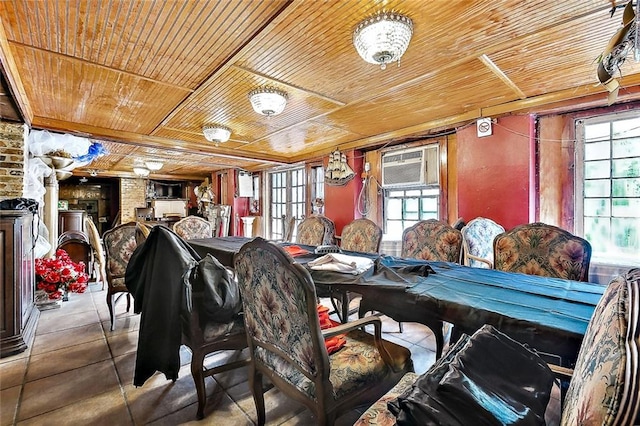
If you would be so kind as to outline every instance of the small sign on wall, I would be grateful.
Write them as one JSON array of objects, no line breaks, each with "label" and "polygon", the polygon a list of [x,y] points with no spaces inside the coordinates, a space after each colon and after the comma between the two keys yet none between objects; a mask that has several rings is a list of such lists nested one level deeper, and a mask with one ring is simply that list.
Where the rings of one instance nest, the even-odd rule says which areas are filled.
[{"label": "small sign on wall", "polygon": [[58,210],[62,210],[64,211],[68,210],[69,204],[68,200],[58,200]]},{"label": "small sign on wall", "polygon": [[491,118],[482,118],[477,120],[477,136],[480,137],[484,137],[492,135],[492,123]]}]

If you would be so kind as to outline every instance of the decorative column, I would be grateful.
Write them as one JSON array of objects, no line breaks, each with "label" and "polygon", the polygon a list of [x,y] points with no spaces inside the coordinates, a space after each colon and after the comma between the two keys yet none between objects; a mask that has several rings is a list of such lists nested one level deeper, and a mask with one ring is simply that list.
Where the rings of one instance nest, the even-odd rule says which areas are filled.
[{"label": "decorative column", "polygon": [[55,171],[49,175],[51,176],[44,178],[46,191],[44,195],[43,220],[49,231],[49,242],[51,246],[51,249],[47,256],[53,256],[57,247],[58,233],[58,211],[59,189],[58,182]]}]

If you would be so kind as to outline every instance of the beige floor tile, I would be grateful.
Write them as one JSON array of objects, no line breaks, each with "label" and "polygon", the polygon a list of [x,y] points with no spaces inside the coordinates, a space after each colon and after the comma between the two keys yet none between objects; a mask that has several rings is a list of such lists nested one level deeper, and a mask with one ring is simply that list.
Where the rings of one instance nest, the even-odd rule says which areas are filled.
[{"label": "beige floor tile", "polygon": [[[264,393],[266,417],[266,425],[278,425],[287,421],[297,415],[307,410],[306,406],[294,400],[283,393],[276,388],[272,387]],[[257,420],[257,415],[253,398],[247,382],[243,382],[227,390],[227,392],[231,397],[252,420]]]},{"label": "beige floor tile", "polygon": [[[75,328],[71,331],[63,330],[42,334],[36,334],[33,344],[32,355],[36,355],[65,348],[71,346],[96,340],[104,340],[104,333],[100,324],[96,323]],[[40,322],[44,321],[41,316]]]},{"label": "beige floor tile", "polygon": [[111,359],[111,355],[105,339],[101,339],[76,345],[39,355],[32,356],[29,365],[26,380],[31,381],[89,365],[97,362]]},{"label": "beige floor tile", "polygon": [[16,423],[20,426],[43,425],[60,425],[71,426],[75,425],[82,426],[88,425],[95,426],[109,426],[116,425],[120,426],[133,425],[133,421],[125,403],[123,395],[119,389],[91,397],[32,418]]},{"label": "beige floor tile", "polygon": [[107,334],[106,336],[109,347],[114,357],[120,356],[129,353],[137,351],[138,331],[129,331],[131,332],[124,333],[114,334],[116,335]]},{"label": "beige floor tile", "polygon": [[243,426],[254,425],[253,421],[236,405],[226,393],[222,392],[217,392],[208,398],[204,413],[205,417],[201,421],[196,420],[197,403],[188,406],[174,413],[170,414],[151,423],[149,425],[156,426],[190,425],[194,426],[209,425],[215,426],[224,425]]},{"label": "beige floor tile", "polygon": [[28,358],[19,358],[6,362],[0,363],[0,389],[6,389],[23,383],[28,364]]},{"label": "beige floor tile", "polygon": [[77,312],[69,310],[67,311],[64,306],[57,312],[65,313],[54,318],[46,318],[45,316],[46,312],[53,312],[51,311],[45,311],[41,316],[37,329],[36,334],[39,335],[52,332],[56,332],[68,329],[76,328],[96,323],[99,323],[99,318],[95,310]]},{"label": "beige floor tile", "polygon": [[0,391],[0,425],[4,426],[13,424],[16,410],[19,400],[22,386],[18,385],[13,387],[4,389]]},{"label": "beige floor tile", "polygon": [[18,420],[24,420],[63,407],[71,402],[79,402],[103,393],[120,389],[113,361],[108,360],[30,382],[25,383],[21,404],[18,415]]}]

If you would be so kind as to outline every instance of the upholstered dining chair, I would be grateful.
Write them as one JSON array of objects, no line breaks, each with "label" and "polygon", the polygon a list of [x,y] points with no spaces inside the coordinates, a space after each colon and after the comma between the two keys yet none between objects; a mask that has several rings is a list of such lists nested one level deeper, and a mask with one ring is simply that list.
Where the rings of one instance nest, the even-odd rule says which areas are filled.
[{"label": "upholstered dining chair", "polygon": [[315,246],[335,243],[335,226],[333,222],[324,216],[314,215],[304,219],[298,224],[296,232],[296,243]]},{"label": "upholstered dining chair", "polygon": [[588,281],[588,274],[592,249],[590,243],[586,240],[558,227],[539,222],[521,225],[496,236],[493,243],[495,268],[502,271],[515,272],[580,281]]},{"label": "upholstered dining chair", "polygon": [[[394,385],[407,372],[413,370],[410,352],[406,348],[381,339],[381,323],[378,317],[370,317],[321,331],[317,310],[315,287],[309,272],[297,263],[278,246],[259,237],[242,246],[235,259],[235,267],[242,299],[251,360],[250,365],[249,380],[256,406],[259,426],[265,424],[265,408],[261,376],[266,375],[276,387],[287,395],[305,404],[317,418],[317,424],[332,424],[337,416],[347,410],[377,399]],[[329,356],[324,339],[343,334],[347,343],[340,349]],[[365,324],[373,324],[375,333],[371,335],[359,329]]]},{"label": "upholstered dining chair", "polygon": [[208,238],[212,238],[212,223],[203,218],[196,216],[187,216],[174,224],[173,229],[179,236],[185,239]]},{"label": "upholstered dining chair", "polygon": [[461,230],[463,240],[462,263],[467,266],[493,269],[493,250],[493,241],[496,235],[505,232],[505,228],[490,219],[481,217],[477,217],[464,226]]},{"label": "upholstered dining chair", "polygon": [[382,236],[382,229],[374,222],[366,218],[356,219],[344,226],[341,236],[341,248],[344,250],[371,253],[378,253]]},{"label": "upholstered dining chair", "polygon": [[[640,300],[640,269],[633,269],[613,279],[604,292],[595,309],[584,336],[573,370],[550,365],[551,369],[559,377],[570,377],[568,389],[563,399],[560,413],[549,412],[551,407],[547,407],[548,414],[554,418],[559,417],[561,426],[586,425],[610,425],[623,426],[640,424],[640,391],[640,364],[637,354],[640,349],[640,334],[638,300]],[[410,389],[419,376],[407,374],[396,386],[367,410],[356,422],[356,426],[384,425],[388,426],[396,424],[396,418],[389,410],[387,404]],[[434,364],[425,374],[433,376],[442,363],[448,364],[452,358],[449,352]],[[513,407],[520,412],[524,412],[528,407]],[[456,413],[456,407],[451,407],[451,412]],[[478,375],[482,376],[483,371],[476,371]],[[521,364],[522,369],[526,369],[526,364]]]},{"label": "upholstered dining chair", "polygon": [[[107,285],[106,302],[109,310],[110,318],[110,330],[114,331],[115,323],[114,304],[124,295],[127,301],[126,310],[128,312],[130,308],[131,300],[129,292],[125,284],[125,274],[128,263],[139,242],[145,241],[139,225],[135,222],[130,222],[116,226],[103,234],[103,242],[105,250],[105,256]],[[114,302],[114,295],[121,293]]]},{"label": "upholstered dining chair", "polygon": [[408,228],[403,231],[402,240],[401,257],[415,258],[427,260],[453,262],[456,263],[460,261],[460,256],[462,244],[462,236],[460,232],[446,223],[435,219],[427,219],[419,222]]},{"label": "upholstered dining chair", "polygon": [[103,289],[107,280],[106,279],[106,263],[103,243],[101,239],[97,228],[90,217],[88,215],[85,219],[85,226],[93,253],[94,270],[96,271],[96,281],[100,281]]},{"label": "upholstered dining chair", "polygon": [[296,219],[295,216],[289,215],[282,215],[281,219],[282,221],[282,241],[287,242],[291,242],[293,238],[293,234],[294,232]]},{"label": "upholstered dining chair", "polygon": [[[342,232],[340,240],[340,245],[343,250],[367,253],[378,253],[382,237],[382,229],[374,222],[366,218],[356,219],[344,226]],[[345,291],[337,291],[329,288],[329,294],[332,304],[338,315],[342,323],[347,322],[349,315],[349,306],[350,302],[353,297],[352,293]]]}]

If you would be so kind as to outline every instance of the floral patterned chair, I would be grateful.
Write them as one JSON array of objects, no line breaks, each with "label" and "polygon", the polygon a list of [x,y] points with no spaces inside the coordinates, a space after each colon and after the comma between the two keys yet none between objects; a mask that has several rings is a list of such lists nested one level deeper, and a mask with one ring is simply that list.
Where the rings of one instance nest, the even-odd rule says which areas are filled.
[{"label": "floral patterned chair", "polygon": [[453,262],[459,262],[462,244],[462,236],[460,232],[446,223],[435,219],[421,221],[403,231],[402,242],[401,257],[414,258],[426,260]]},{"label": "floral patterned chair", "polygon": [[343,250],[354,251],[369,253],[378,253],[382,236],[382,231],[378,225],[369,219],[363,218],[356,219],[344,226],[341,237],[341,247]]},{"label": "floral patterned chair", "polygon": [[[640,269],[633,269],[628,272],[615,278],[607,287],[595,310],[587,328],[577,359],[574,370],[567,371],[572,376],[564,401],[560,415],[560,426],[584,425],[611,425],[622,426],[639,424],[640,398],[640,361],[637,356],[640,349],[639,305],[640,295]],[[383,425],[388,426],[396,424],[395,417],[387,408],[386,402],[395,398],[411,387],[411,382],[418,378],[414,375],[406,375],[397,386],[371,406],[358,420],[354,425]],[[550,365],[551,369],[562,376],[567,370]],[[433,368],[424,374],[430,374]]]},{"label": "floral patterned chair", "polygon": [[[114,330],[115,323],[114,306],[122,295],[126,295],[127,304],[126,311],[128,312],[130,308],[131,300],[129,292],[125,284],[125,275],[127,266],[130,258],[137,247],[138,243],[144,240],[140,227],[136,222],[131,222],[119,225],[107,231],[103,235],[103,242],[105,250],[105,256],[107,287],[106,301],[108,306],[110,317],[110,330]],[[114,301],[113,296],[119,293],[123,293]]]},{"label": "floral patterned chair", "polygon": [[212,223],[198,216],[187,216],[174,224],[173,229],[179,236],[185,239],[210,238],[212,237]]},{"label": "floral patterned chair", "polygon": [[490,219],[477,217],[464,226],[461,230],[463,241],[463,264],[467,266],[492,269],[494,256],[493,251],[493,241],[496,235],[505,232],[505,228]]},{"label": "floral patterned chair", "polygon": [[588,281],[588,274],[592,249],[589,242],[558,227],[542,223],[532,223],[518,226],[509,231],[496,236],[493,243],[495,268],[499,270],[566,279],[578,281]]},{"label": "floral patterned chair", "polygon": [[[251,360],[249,371],[249,380],[256,406],[259,426],[265,424],[265,408],[261,376],[266,375],[279,390],[308,406],[317,418],[316,424],[332,424],[339,414],[360,405],[373,402],[395,385],[405,373],[413,370],[409,349],[381,339],[381,323],[378,317],[370,317],[332,328],[321,330],[316,304],[315,288],[309,272],[276,245],[258,237],[243,246],[236,256],[235,265],[242,299]],[[323,339],[344,334],[346,345],[329,356]],[[359,329],[365,324],[373,324],[375,333],[371,335]]]},{"label": "floral patterned chair", "polygon": [[315,215],[304,219],[298,224],[296,235],[296,243],[299,244],[317,246],[327,244],[335,244],[335,225],[331,220],[324,216],[319,215]]}]

